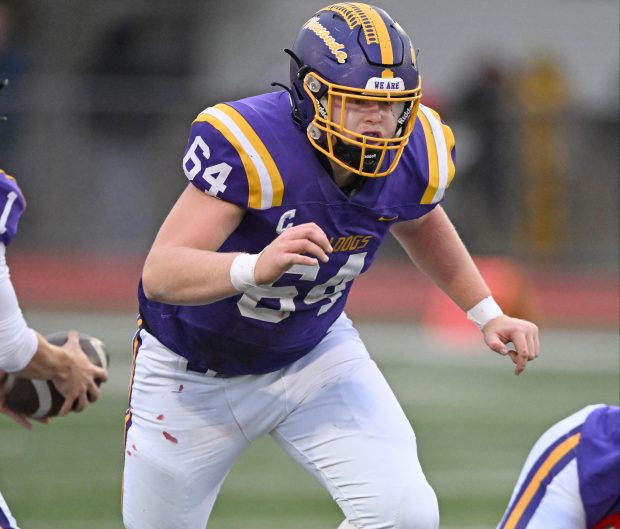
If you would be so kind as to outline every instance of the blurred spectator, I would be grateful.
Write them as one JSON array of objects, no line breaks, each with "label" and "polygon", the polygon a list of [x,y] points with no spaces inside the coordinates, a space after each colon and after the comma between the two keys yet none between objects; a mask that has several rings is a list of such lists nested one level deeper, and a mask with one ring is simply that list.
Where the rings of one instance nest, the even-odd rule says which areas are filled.
[{"label": "blurred spectator", "polygon": [[[509,83],[501,60],[489,59],[482,63],[455,103],[455,110],[464,123],[469,136],[465,137],[465,131],[456,139],[460,173],[454,184],[461,182],[459,197],[464,194],[463,202],[454,206],[458,211],[460,231],[463,238],[474,253],[501,253],[506,244],[506,236],[510,231],[510,170],[512,158],[511,121],[509,114]],[[461,146],[469,149],[462,158],[458,140],[463,140]]]},{"label": "blurred spectator", "polygon": [[[93,143],[96,147],[93,180],[99,200],[99,230],[93,235],[103,247],[122,249],[139,247],[152,237],[152,230],[160,223],[157,196],[169,196],[170,189],[160,194],[159,189],[166,181],[164,168],[157,165],[156,146],[161,143],[159,135],[164,133],[177,104],[183,101],[189,65],[188,22],[183,15],[171,16],[158,12],[129,15],[106,29],[88,61],[88,93],[91,102],[90,125]],[[149,194],[149,208],[136,208],[138,196]],[[165,211],[168,205],[167,201],[160,211]]]},{"label": "blurred spectator", "polygon": [[112,26],[104,33],[87,66],[91,81],[90,88],[93,104],[93,128],[98,133],[130,136],[137,132],[141,134],[149,133],[165,113],[165,107],[182,94],[184,78],[189,72],[189,45],[186,28],[178,17],[167,18],[160,14],[134,14]]},{"label": "blurred spectator", "polygon": [[17,144],[19,120],[14,118],[19,110],[20,78],[28,69],[28,61],[26,54],[16,40],[14,34],[16,14],[10,2],[0,0],[0,80],[9,79],[10,85],[3,92],[3,96],[0,100],[0,116],[5,116],[9,119],[0,129],[0,157],[5,167],[9,168],[13,166],[15,149]]}]

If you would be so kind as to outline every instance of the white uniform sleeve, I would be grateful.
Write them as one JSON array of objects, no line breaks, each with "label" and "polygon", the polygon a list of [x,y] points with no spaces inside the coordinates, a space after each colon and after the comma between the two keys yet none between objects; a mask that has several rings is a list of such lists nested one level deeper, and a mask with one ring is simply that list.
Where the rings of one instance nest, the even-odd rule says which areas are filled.
[{"label": "white uniform sleeve", "polygon": [[6,246],[0,242],[0,369],[9,372],[18,371],[26,367],[33,357],[37,349],[38,342],[36,333],[27,326],[18,302],[17,297],[10,279],[9,269],[5,257]]}]

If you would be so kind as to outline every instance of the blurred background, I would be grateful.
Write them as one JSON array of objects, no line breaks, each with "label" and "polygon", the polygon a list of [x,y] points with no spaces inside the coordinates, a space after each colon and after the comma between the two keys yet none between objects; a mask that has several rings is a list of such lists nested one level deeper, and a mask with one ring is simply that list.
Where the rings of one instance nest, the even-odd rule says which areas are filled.
[{"label": "blurred background", "polygon": [[[546,354],[518,388],[507,365],[500,375],[459,310],[412,267],[394,241],[387,241],[374,268],[358,280],[349,299],[348,313],[360,322],[376,356],[401,396],[422,440],[429,439],[429,476],[444,500],[448,526],[454,529],[491,527],[506,500],[526,452],[543,427],[595,399],[618,404],[619,244],[619,5],[617,0],[422,1],[382,0],[381,5],[406,29],[418,49],[426,104],[436,109],[456,133],[457,175],[444,204],[505,310],[540,323]],[[0,97],[0,114],[10,118],[0,125],[0,166],[18,179],[29,204],[7,258],[26,316],[43,332],[74,327],[100,336],[110,344],[114,371],[107,399],[85,413],[28,436],[0,419],[0,488],[31,527],[86,527],[73,514],[78,508],[95,517],[88,528],[118,527],[118,481],[122,452],[118,449],[136,303],[135,292],[142,262],[161,222],[186,184],[180,163],[192,119],[207,106],[269,90],[271,81],[288,82],[288,61],[281,49],[291,46],[302,23],[327,2],[311,0],[212,1],[116,0],[0,0],[0,77],[11,81]],[[282,487],[263,489],[264,495],[287,497],[290,511],[264,497],[248,511],[247,528],[338,526],[338,513],[316,507],[330,503],[299,476],[300,495],[290,498],[290,477],[272,476]],[[213,527],[235,527],[240,497],[250,502],[258,491],[234,474]],[[265,461],[282,457],[260,447],[238,476],[265,477]],[[462,442],[459,450],[438,441],[451,423]],[[46,479],[20,472],[25,460],[42,465]],[[106,478],[102,497],[88,478],[93,471]],[[89,457],[91,442],[108,456],[95,463]],[[485,484],[477,489],[470,482],[474,474]],[[300,511],[309,522],[296,522]]]},{"label": "blurred background", "polygon": [[[0,114],[10,118],[0,129],[0,158],[3,168],[17,177],[30,204],[11,254],[24,300],[39,306],[92,306],[92,302],[133,309],[135,285],[142,261],[163,218],[186,183],[180,165],[191,121],[206,106],[272,89],[271,81],[288,82],[288,61],[281,49],[291,46],[299,28],[323,1],[167,1],[0,0],[0,73],[11,81],[0,99]],[[561,317],[617,325],[619,199],[619,57],[618,2],[613,0],[526,0],[516,3],[481,0],[421,2],[384,1],[382,5],[408,30],[419,53],[426,105],[433,106],[454,129],[457,143],[457,176],[444,204],[473,254],[510,261],[501,263],[520,275],[539,299],[519,299],[521,305],[538,305],[540,317],[552,324]],[[393,240],[384,244],[385,262],[403,263],[405,256]],[[413,302],[403,316],[420,318],[423,307]],[[577,295],[580,302],[563,303],[569,291]],[[36,273],[43,261],[48,265],[44,279]],[[497,260],[484,267],[496,270]]]}]

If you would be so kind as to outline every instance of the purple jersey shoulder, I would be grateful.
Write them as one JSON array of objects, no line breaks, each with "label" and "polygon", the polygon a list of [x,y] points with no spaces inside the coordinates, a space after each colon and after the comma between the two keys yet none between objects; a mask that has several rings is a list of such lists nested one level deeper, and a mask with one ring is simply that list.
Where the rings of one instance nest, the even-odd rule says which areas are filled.
[{"label": "purple jersey shoulder", "polygon": [[577,459],[580,487],[580,491],[586,514],[587,527],[591,528],[602,519],[611,514],[620,513],[620,408],[616,406],[604,406],[595,409],[586,419],[581,430],[581,439],[577,449]]},{"label": "purple jersey shoulder", "polygon": [[8,246],[17,232],[20,217],[25,208],[25,199],[15,179],[0,168],[0,241]]},{"label": "purple jersey shoulder", "polygon": [[220,109],[207,109],[199,115],[191,126],[188,143],[183,157],[183,169],[187,178],[196,188],[210,195],[236,204],[244,209],[248,207],[249,189],[242,157],[237,149],[239,145],[221,123],[222,118],[229,120]]}]

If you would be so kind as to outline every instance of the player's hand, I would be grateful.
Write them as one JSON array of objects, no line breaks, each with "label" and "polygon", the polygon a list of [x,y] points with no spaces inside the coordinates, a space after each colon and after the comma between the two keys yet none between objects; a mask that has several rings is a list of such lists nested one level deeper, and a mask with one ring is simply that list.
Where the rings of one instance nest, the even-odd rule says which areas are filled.
[{"label": "player's hand", "polygon": [[[486,344],[493,350],[498,353],[505,356],[509,356],[515,364],[515,375],[519,375],[525,369],[527,362],[531,361],[539,356],[539,340],[538,327],[531,322],[511,317],[506,315],[502,315],[488,322],[482,330]],[[509,342],[514,346],[511,350],[508,346]]]},{"label": "player's hand", "polygon": [[70,411],[81,412],[89,403],[98,400],[100,390],[95,379],[104,381],[108,378],[106,370],[92,364],[79,345],[79,334],[75,331],[70,331],[68,341],[60,348],[65,354],[60,357],[63,364],[57,376],[51,379],[54,385],[65,398],[63,405],[57,415],[64,416]]},{"label": "player's hand", "polygon": [[5,405],[5,397],[4,384],[6,377],[6,372],[0,370],[0,413],[4,414],[20,425],[27,429],[32,429],[32,425],[26,416],[12,410]]},{"label": "player's hand", "polygon": [[307,223],[285,229],[282,233],[263,250],[256,264],[254,274],[257,285],[272,283],[278,279],[293,266],[298,264],[312,266],[329,260],[328,254],[332,252],[332,247],[324,231],[316,223]]}]

